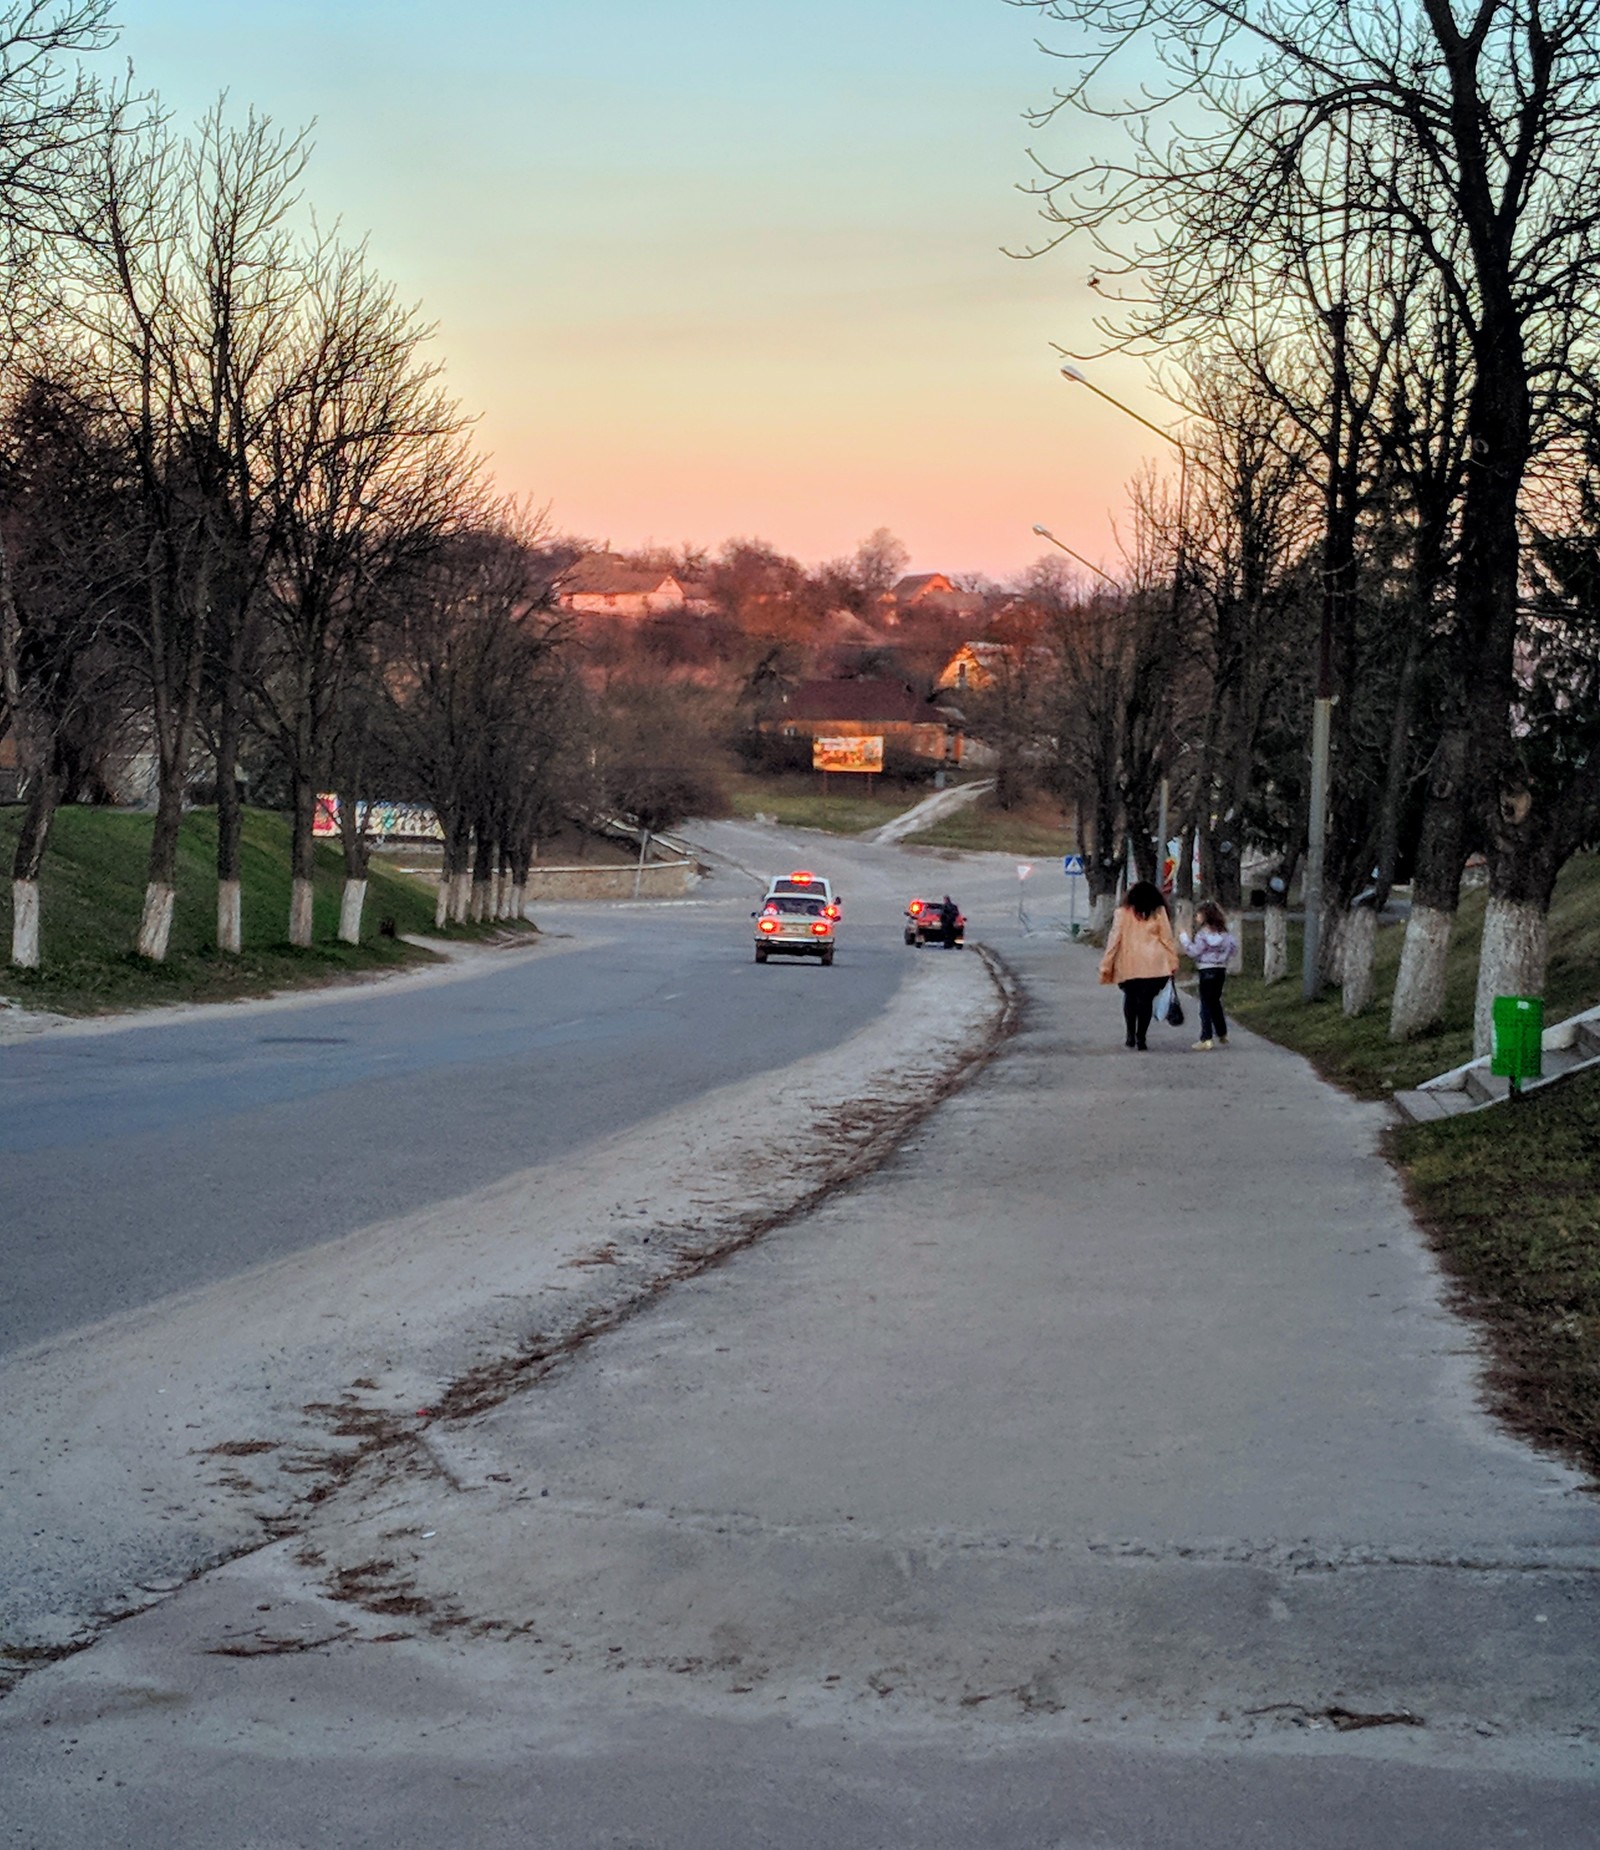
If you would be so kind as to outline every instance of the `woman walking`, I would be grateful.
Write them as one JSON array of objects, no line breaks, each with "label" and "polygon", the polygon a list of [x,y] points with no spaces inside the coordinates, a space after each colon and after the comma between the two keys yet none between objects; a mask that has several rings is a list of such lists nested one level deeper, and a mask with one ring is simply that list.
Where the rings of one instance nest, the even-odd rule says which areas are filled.
[{"label": "woman walking", "polygon": [[1225,916],[1216,902],[1206,901],[1196,909],[1196,930],[1193,936],[1182,935],[1182,949],[1196,964],[1200,1015],[1200,1038],[1193,1046],[1193,1051],[1208,1051],[1227,1045],[1227,1020],[1221,1000],[1229,964],[1238,953],[1238,943],[1229,930]]},{"label": "woman walking", "polygon": [[1122,990],[1127,1048],[1146,1051],[1146,1039],[1156,997],[1178,968],[1179,960],[1163,895],[1154,883],[1141,881],[1130,887],[1114,919],[1100,966],[1099,979],[1103,985],[1116,984]]}]

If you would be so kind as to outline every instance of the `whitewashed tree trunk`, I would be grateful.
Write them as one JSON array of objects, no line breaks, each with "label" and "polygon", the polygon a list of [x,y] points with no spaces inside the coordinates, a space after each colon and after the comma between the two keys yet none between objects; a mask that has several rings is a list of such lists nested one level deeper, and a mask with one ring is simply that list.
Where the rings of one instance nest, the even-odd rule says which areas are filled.
[{"label": "whitewashed tree trunk", "polygon": [[519,920],[525,919],[527,915],[527,893],[526,884],[521,882],[512,882],[509,916]]},{"label": "whitewashed tree trunk", "polygon": [[13,909],[11,963],[20,968],[35,969],[40,966],[40,899],[38,883],[33,880],[14,880],[12,884]]},{"label": "whitewashed tree trunk", "polygon": [[436,929],[442,929],[448,924],[452,889],[452,880],[448,874],[442,873],[437,886],[434,923]]},{"label": "whitewashed tree trunk", "polygon": [[217,940],[219,952],[238,956],[242,950],[242,899],[241,882],[236,879],[219,880],[217,898]]},{"label": "whitewashed tree trunk", "polygon": [[1474,1019],[1474,1055],[1479,1056],[1492,1052],[1492,1005],[1496,996],[1543,996],[1548,948],[1548,910],[1535,902],[1509,900],[1490,896],[1486,904]]},{"label": "whitewashed tree trunk", "polygon": [[342,891],[338,937],[340,942],[353,945],[360,944],[363,911],[368,882],[363,878],[346,877]]},{"label": "whitewashed tree trunk", "polygon": [[1432,1027],[1443,1017],[1448,955],[1454,921],[1454,912],[1413,904],[1406,926],[1399,969],[1392,1003],[1389,1033],[1390,1041],[1402,1042]]},{"label": "whitewashed tree trunk", "polygon": [[175,890],[172,886],[156,882],[147,883],[136,944],[137,955],[155,962],[163,962],[168,952],[175,901]]},{"label": "whitewashed tree trunk", "polygon": [[1283,981],[1288,975],[1289,966],[1288,953],[1287,908],[1276,904],[1265,909],[1263,931],[1263,980],[1267,985]]},{"label": "whitewashed tree trunk", "polygon": [[472,884],[470,871],[463,870],[455,876],[451,898],[450,917],[453,922],[458,924],[467,922],[471,888]]},{"label": "whitewashed tree trunk", "polygon": [[1114,892],[1107,892],[1095,898],[1091,903],[1087,930],[1103,939],[1108,934],[1115,914],[1116,896]]},{"label": "whitewashed tree trunk", "polygon": [[489,909],[490,884],[486,881],[474,880],[471,885],[470,915],[473,922],[482,923],[490,916]]},{"label": "whitewashed tree trunk", "polygon": [[1350,914],[1345,907],[1330,904],[1323,910],[1319,955],[1319,975],[1323,985],[1343,982],[1344,948]]},{"label": "whitewashed tree trunk", "polygon": [[311,947],[313,939],[313,908],[314,886],[311,880],[298,876],[292,881],[289,938],[292,945],[303,948]]},{"label": "whitewashed tree trunk", "polygon": [[1344,1015],[1349,1018],[1358,1017],[1370,1007],[1374,992],[1374,966],[1378,932],[1378,919],[1375,907],[1364,905],[1354,909],[1347,917],[1344,943],[1342,1005]]}]

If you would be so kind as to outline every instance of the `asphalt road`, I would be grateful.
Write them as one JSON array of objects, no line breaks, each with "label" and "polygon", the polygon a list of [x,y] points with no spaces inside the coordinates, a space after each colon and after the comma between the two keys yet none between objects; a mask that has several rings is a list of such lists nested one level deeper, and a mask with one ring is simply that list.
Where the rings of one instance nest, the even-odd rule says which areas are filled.
[{"label": "asphalt road", "polygon": [[481,975],[427,987],[385,986],[279,1010],[227,1010],[108,1032],[54,1034],[0,1048],[0,1355],[218,1279],[562,1156],[718,1086],[753,1079],[834,1044],[880,1013],[907,969],[887,891],[862,891],[833,969],[787,959],[757,968],[750,956],[750,876],[723,867],[695,899],[676,905],[552,908],[540,916],[553,938],[547,950],[488,964]]},{"label": "asphalt road", "polygon": [[[1600,1781],[1594,1666],[1597,1505],[1581,1477],[1507,1437],[1482,1409],[1479,1364],[1377,1146],[1384,1114],[1323,1087],[1301,1061],[1240,1031],[1225,1057],[1189,1054],[1189,1033],[1165,1030],[1135,1059],[1088,950],[1016,931],[1014,869],[962,869],[959,898],[1022,983],[1021,1027],[882,1164],[602,1325],[554,1367],[435,1417],[417,1412],[418,1309],[447,1272],[473,1280],[475,1315],[571,1316],[574,1294],[615,1291],[708,1207],[727,1095],[662,1116],[536,1177],[499,1232],[494,1202],[436,1216],[409,1245],[366,1237],[303,1257],[59,1348],[116,1350],[87,1396],[70,1372],[14,1361],[16,1419],[49,1432],[0,1556],[21,1559],[47,1489],[58,1517],[86,1529],[120,1460],[138,1455],[122,1499],[172,1556],[166,1511],[223,1491],[150,1474],[160,1452],[222,1474],[304,1462],[260,1409],[299,1398],[322,1316],[354,1372],[344,1301],[380,1289],[405,1322],[360,1347],[361,1373],[331,1411],[382,1415],[395,1439],[318,1498],[302,1497],[268,1543],[244,1531],[216,1572],[137,1576],[152,1601],[79,1653],[25,1676],[0,1707],[0,1840],[35,1850],[273,1845],[672,1850],[869,1850],[1357,1850],[1590,1850]],[[863,851],[846,896],[864,967],[872,945],[915,977],[828,1062],[864,1073],[870,1049],[899,1092],[928,1023],[979,1001],[980,959],[903,951],[891,928],[907,861]],[[781,1137],[807,1088],[799,1068],[772,1068],[747,1145],[722,1176],[730,1199],[796,1170]],[[242,1384],[219,1412],[192,1359],[208,1344]],[[88,1463],[79,1438],[115,1396],[120,1423]],[[839,967],[768,972],[813,1000]],[[529,1269],[536,1210],[552,1244],[544,1269]],[[393,1254],[437,1269],[409,1292]],[[850,1119],[822,1110],[824,1143]]]}]

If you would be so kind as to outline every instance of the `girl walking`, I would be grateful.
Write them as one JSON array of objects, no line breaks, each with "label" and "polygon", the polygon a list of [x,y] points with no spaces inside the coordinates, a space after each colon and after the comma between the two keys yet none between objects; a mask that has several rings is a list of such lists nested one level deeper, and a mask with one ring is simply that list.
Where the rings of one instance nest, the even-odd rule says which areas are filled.
[{"label": "girl walking", "polygon": [[1122,990],[1127,1048],[1146,1051],[1146,1039],[1156,997],[1177,970],[1179,961],[1165,901],[1158,887],[1150,882],[1139,882],[1130,887],[1116,913],[1100,965],[1099,978],[1102,985],[1116,984]]},{"label": "girl walking", "polygon": [[1222,1000],[1228,965],[1238,953],[1238,943],[1228,928],[1225,916],[1216,902],[1206,901],[1196,908],[1196,929],[1193,936],[1182,935],[1182,949],[1196,964],[1200,1015],[1200,1038],[1193,1046],[1194,1051],[1207,1051],[1226,1046],[1228,1026]]}]

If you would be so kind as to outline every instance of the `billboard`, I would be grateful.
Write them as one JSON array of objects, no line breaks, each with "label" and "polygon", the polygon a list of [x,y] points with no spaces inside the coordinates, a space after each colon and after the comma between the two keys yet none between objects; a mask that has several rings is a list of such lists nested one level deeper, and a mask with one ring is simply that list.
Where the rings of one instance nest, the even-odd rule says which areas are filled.
[{"label": "billboard", "polygon": [[882,772],[884,739],[881,735],[865,736],[813,736],[813,768],[824,771],[871,773]]},{"label": "billboard", "polygon": [[[431,805],[382,800],[362,800],[357,807],[358,824],[365,837],[382,840],[443,840],[443,830]],[[340,802],[336,794],[321,794],[317,797],[312,833],[319,838],[337,836],[340,831]]]}]

